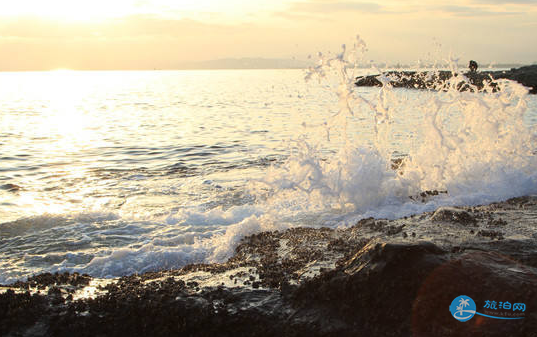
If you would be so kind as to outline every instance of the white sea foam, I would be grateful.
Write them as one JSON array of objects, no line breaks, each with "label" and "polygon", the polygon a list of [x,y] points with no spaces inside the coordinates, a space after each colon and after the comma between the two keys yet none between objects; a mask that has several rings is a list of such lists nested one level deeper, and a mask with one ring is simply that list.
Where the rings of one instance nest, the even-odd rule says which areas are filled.
[{"label": "white sea foam", "polygon": [[[210,233],[205,232],[203,236],[189,234],[193,239],[193,243],[177,242],[184,239],[184,235],[175,236],[176,245],[171,246],[161,240],[158,236],[143,245],[131,245],[131,247],[102,249],[94,254],[98,255],[85,264],[82,260],[87,259],[87,254],[64,254],[54,257],[55,253],[49,254],[47,258],[52,264],[48,270],[54,272],[74,272],[87,273],[94,276],[107,278],[149,271],[176,268],[183,266],[189,263],[210,262],[223,262],[233,254],[235,248],[243,237],[249,235],[265,231],[281,230],[289,228],[289,224],[274,221],[270,215],[257,216],[252,214],[246,218],[228,226],[223,231]],[[220,220],[227,219],[238,211],[230,210],[222,213]],[[0,283],[14,281],[18,277],[10,277],[4,274]],[[221,223],[212,216],[216,224]],[[246,207],[242,212],[246,212],[250,208]]]}]

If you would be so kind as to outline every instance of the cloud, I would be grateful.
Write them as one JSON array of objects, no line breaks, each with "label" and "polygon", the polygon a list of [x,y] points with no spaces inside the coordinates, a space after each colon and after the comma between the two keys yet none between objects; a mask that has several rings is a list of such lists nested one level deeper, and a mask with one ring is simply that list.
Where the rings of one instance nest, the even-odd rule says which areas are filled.
[{"label": "cloud", "polygon": [[3,19],[0,23],[0,37],[5,38],[37,39],[58,38],[63,38],[69,36],[91,35],[91,30],[90,28],[80,24],[71,24],[59,23],[52,20],[48,20],[32,17],[22,17],[24,18],[10,19]]},{"label": "cloud", "polygon": [[51,20],[32,18],[20,18],[0,21],[0,70],[32,70],[62,68],[83,69],[131,69],[176,68],[179,63],[191,60],[201,60],[230,57],[261,56],[269,58],[286,57],[298,39],[296,34],[278,26],[264,26],[258,23],[223,24],[209,21],[205,22],[189,19],[174,19],[150,15],[137,15],[98,23],[55,22]]},{"label": "cloud", "polygon": [[537,5],[537,0],[473,0],[474,3],[485,4],[497,5],[498,4],[511,4],[532,5]]},{"label": "cloud", "polygon": [[331,17],[327,16],[322,16],[317,13],[305,13],[286,11],[278,11],[280,12],[275,12],[271,14],[276,17],[280,17],[291,21],[314,20],[318,22],[321,21],[331,22],[335,21],[335,19]]},{"label": "cloud", "polygon": [[195,32],[199,34],[211,34],[215,32],[219,33],[234,31],[244,26],[244,24],[230,25],[226,25],[214,23],[208,23],[186,18],[180,19],[176,19],[164,18],[157,15],[147,15],[143,14],[130,16],[112,23],[107,27],[109,35],[119,34],[140,36],[138,35],[163,36],[184,36],[190,33]]},{"label": "cloud", "polygon": [[311,19],[319,20],[320,19],[329,20],[334,17],[326,14],[330,14],[344,12],[354,12],[370,14],[387,15],[393,14],[397,15],[423,13],[429,15],[432,13],[442,13],[463,18],[470,17],[514,16],[524,14],[522,11],[506,10],[490,4],[485,6],[484,2],[501,3],[537,3],[537,0],[470,0],[473,1],[482,1],[484,4],[468,5],[446,5],[444,6],[431,4],[419,5],[409,3],[404,4],[405,1],[400,1],[396,6],[392,1],[391,5],[383,6],[379,4],[371,2],[339,1],[321,0],[311,0],[302,2],[292,2],[287,11],[275,13],[275,15],[292,20]]},{"label": "cloud", "polygon": [[372,14],[389,14],[385,7],[373,2],[340,1],[321,0],[308,0],[310,1],[294,2],[290,3],[289,7],[284,11],[274,12],[272,15],[293,21],[311,20],[320,21],[337,21],[335,17],[327,14],[332,14],[348,12]]},{"label": "cloud", "polygon": [[378,13],[383,11],[384,7],[376,3],[368,2],[339,1],[314,0],[313,1],[297,2],[292,3],[288,10],[289,12],[304,13],[316,13],[339,12],[349,12],[347,11],[370,13]]},{"label": "cloud", "polygon": [[439,6],[433,7],[430,9],[454,15],[464,17],[489,16],[507,16],[524,14],[524,12],[508,11],[493,11],[479,7],[461,6],[452,5],[450,6]]},{"label": "cloud", "polygon": [[123,18],[102,22],[97,24],[55,21],[50,19],[31,17],[13,19],[0,21],[0,38],[46,39],[61,39],[86,38],[90,39],[98,37],[117,38],[127,37],[131,38],[143,36],[150,36],[185,37],[192,33],[209,35],[215,33],[219,34],[235,32],[243,28],[245,24],[229,25],[202,22],[190,19],[171,19],[160,17],[156,15],[133,15]]}]

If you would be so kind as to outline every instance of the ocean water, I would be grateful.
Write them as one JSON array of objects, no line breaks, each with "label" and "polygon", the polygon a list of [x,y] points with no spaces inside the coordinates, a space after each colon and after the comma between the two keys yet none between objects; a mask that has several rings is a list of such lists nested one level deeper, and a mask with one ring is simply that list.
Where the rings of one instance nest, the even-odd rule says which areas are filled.
[{"label": "ocean water", "polygon": [[[537,99],[516,83],[504,82],[500,93],[462,93],[448,88],[442,92],[383,88],[355,88],[351,80],[365,71],[348,68],[353,56],[345,52],[323,60],[319,67],[309,70],[125,71],[102,72],[68,71],[0,73],[0,283],[11,282],[39,272],[76,271],[106,278],[183,266],[187,263],[225,261],[243,236],[266,230],[275,230],[298,226],[349,226],[365,216],[392,218],[433,210],[441,205],[474,205],[537,192],[537,168],[536,151]],[[408,197],[433,189],[449,192],[422,203]],[[393,158],[405,160],[399,172],[391,168]]]}]

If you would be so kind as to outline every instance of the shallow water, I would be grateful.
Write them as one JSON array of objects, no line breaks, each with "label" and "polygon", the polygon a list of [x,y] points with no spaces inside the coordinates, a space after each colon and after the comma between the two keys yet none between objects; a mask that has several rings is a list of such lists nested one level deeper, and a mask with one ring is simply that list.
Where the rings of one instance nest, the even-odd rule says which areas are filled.
[{"label": "shallow water", "polygon": [[[79,271],[103,278],[153,270],[177,268],[191,262],[218,261],[228,258],[243,235],[292,226],[345,226],[365,216],[396,217],[434,209],[440,205],[475,204],[536,192],[535,163],[528,145],[537,121],[537,98],[514,88],[511,95],[417,91],[402,89],[354,88],[342,98],[337,77],[306,82],[302,70],[224,70],[220,71],[56,72],[0,73],[0,284],[43,271]],[[425,189],[446,189],[451,193],[425,203],[414,202],[407,196]],[[407,157],[406,169],[399,175],[388,167],[391,158]],[[333,117],[347,100],[351,101],[354,112]]]}]

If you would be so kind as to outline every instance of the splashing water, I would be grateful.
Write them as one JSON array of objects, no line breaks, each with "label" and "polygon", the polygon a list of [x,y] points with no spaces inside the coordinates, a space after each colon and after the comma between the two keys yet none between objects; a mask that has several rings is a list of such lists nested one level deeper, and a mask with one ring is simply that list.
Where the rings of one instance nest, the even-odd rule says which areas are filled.
[{"label": "splashing water", "polygon": [[[287,207],[290,199],[300,212],[327,212],[346,213],[349,220],[371,215],[393,218],[432,209],[441,205],[468,205],[496,201],[537,192],[537,159],[532,141],[533,130],[524,123],[527,89],[518,83],[506,80],[498,81],[499,91],[495,92],[488,86],[478,90],[457,68],[457,60],[450,58],[447,64],[454,75],[449,81],[432,83],[430,91],[424,91],[419,100],[404,101],[405,109],[413,109],[421,115],[420,130],[408,130],[422,133],[422,141],[411,149],[398,166],[398,170],[393,170],[394,150],[392,145],[394,117],[402,109],[398,91],[389,86],[390,78],[383,74],[378,77],[382,85],[375,98],[366,98],[356,89],[355,80],[366,45],[358,36],[353,48],[349,50],[343,45],[341,53],[333,57],[320,56],[319,64],[309,70],[306,80],[316,77],[321,81],[335,73],[338,78],[339,109],[324,126],[327,134],[326,142],[330,142],[332,133],[343,139],[339,151],[327,156],[321,149],[322,145],[302,140],[298,141],[298,150],[284,166],[272,169],[260,183],[271,190],[270,202],[277,208]],[[348,122],[357,119],[370,119],[375,141],[368,144],[363,137],[352,138],[348,131]],[[446,191],[427,203],[416,203],[409,197],[429,190]],[[472,91],[459,92],[460,85],[467,85]],[[433,69],[431,76],[439,71]]]}]

